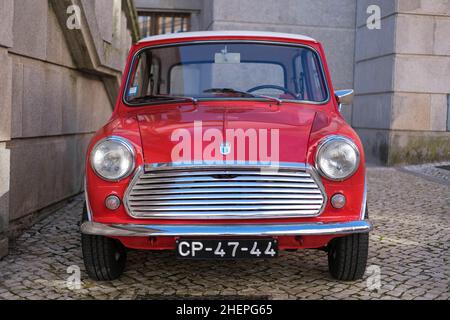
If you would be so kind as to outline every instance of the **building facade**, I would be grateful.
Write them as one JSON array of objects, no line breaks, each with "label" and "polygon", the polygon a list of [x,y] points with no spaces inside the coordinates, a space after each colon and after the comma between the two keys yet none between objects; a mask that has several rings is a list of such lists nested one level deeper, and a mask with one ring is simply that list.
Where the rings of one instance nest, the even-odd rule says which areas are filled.
[{"label": "building facade", "polygon": [[[135,0],[142,34],[147,35],[188,30],[251,30],[284,32],[308,35],[322,42],[325,48],[334,83],[336,89],[355,88],[356,97],[353,105],[343,110],[344,117],[357,131],[363,141],[368,161],[377,164],[390,165],[450,160],[450,112],[450,1],[444,0],[243,0]],[[179,17],[184,17],[185,24],[180,28]]]},{"label": "building facade", "polygon": [[0,5],[0,258],[8,251],[8,238],[12,238],[23,229],[53,210],[65,200],[82,191],[85,151],[90,138],[109,118],[112,111],[127,53],[132,41],[138,39],[136,13],[132,1],[124,0],[1,0]]},{"label": "building facade", "polygon": [[[342,111],[344,115],[361,136],[369,162],[388,165],[450,160],[450,0],[145,0],[0,0],[0,258],[7,253],[9,239],[83,190],[83,178],[85,150],[91,136],[108,118],[112,111],[127,53],[131,43],[139,38],[139,32],[146,36],[164,33],[205,30],[251,30],[296,33],[311,36],[324,44],[336,89],[356,88],[355,104]],[[367,25],[378,14],[375,27]],[[134,5],[138,8],[138,17]]]}]

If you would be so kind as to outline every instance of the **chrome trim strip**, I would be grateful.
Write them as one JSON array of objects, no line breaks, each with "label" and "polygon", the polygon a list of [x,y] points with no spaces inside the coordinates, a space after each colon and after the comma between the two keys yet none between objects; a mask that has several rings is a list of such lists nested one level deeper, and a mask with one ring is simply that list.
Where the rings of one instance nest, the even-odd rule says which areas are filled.
[{"label": "chrome trim strip", "polygon": [[[263,163],[227,162],[219,163],[201,162],[188,165],[181,163],[162,163],[146,164],[137,168],[136,172],[125,192],[123,202],[128,215],[137,219],[209,219],[256,219],[314,217],[321,216],[327,204],[328,198],[320,176],[316,173],[314,168],[304,163]],[[143,175],[151,175],[154,171],[156,179],[161,174],[176,176],[178,170],[200,170],[209,176],[209,170],[218,171],[222,174],[240,170],[238,175],[245,175],[247,170],[260,171],[260,177],[276,175],[281,170],[295,170],[304,171],[297,174],[291,171],[286,173],[303,179],[305,174],[312,179],[311,188],[307,184],[287,185],[291,188],[272,188],[256,183],[245,188],[232,188],[232,181],[225,182],[218,182],[223,188],[209,188],[206,183],[204,188],[190,189],[189,193],[200,199],[199,194],[209,194],[213,196],[207,198],[203,197],[205,207],[199,209],[198,205],[193,209],[182,205],[176,206],[172,205],[166,210],[161,202],[156,206],[141,209],[136,207],[132,208],[129,200],[136,201],[136,192],[142,193],[142,201],[155,200],[147,197],[151,197],[152,186],[147,184],[138,188],[134,187]],[[211,206],[218,204],[211,199],[220,199],[221,193],[233,193],[242,193],[245,199],[245,193],[261,193],[260,198],[264,198],[264,193],[280,193],[285,195],[281,197],[280,203],[286,198],[286,193],[300,194],[296,199],[302,200],[302,194],[306,194],[307,198],[311,200],[311,206],[302,208],[298,206],[287,206],[283,208],[276,206],[255,205],[236,209],[229,206],[221,208]],[[175,187],[158,190],[159,197],[162,201],[167,197],[178,197],[182,194],[184,189]],[[319,196],[324,200],[321,204],[316,204],[312,196]],[[170,201],[166,200],[168,206]],[[173,172],[163,172],[164,170]]]},{"label": "chrome trim strip", "polygon": [[306,168],[306,170],[311,176],[315,181],[315,182],[319,188],[322,195],[324,199],[324,201],[320,210],[317,216],[320,216],[324,211],[328,202],[328,197],[324,186],[322,180],[320,176],[317,172],[315,168],[315,167],[308,165],[305,164]]},{"label": "chrome trim strip", "polygon": [[[174,194],[165,194],[167,195],[157,196],[153,195],[149,196],[130,196],[130,200],[148,201],[146,200],[157,200],[161,199],[169,201],[174,200],[201,200],[205,197],[201,194],[184,194],[180,195]],[[280,194],[259,194],[255,193],[251,194],[245,193],[245,200],[250,200],[254,199],[271,201],[270,200],[279,198],[284,199],[297,199],[296,195],[278,193]],[[213,201],[220,200],[226,201],[230,199],[236,199],[236,196],[232,194],[224,194],[222,193],[218,194],[210,193],[209,199]],[[301,197],[302,201],[307,199],[312,201],[316,200],[322,202],[323,196],[319,193],[312,193],[308,194],[302,194]]]},{"label": "chrome trim strip", "polygon": [[[243,169],[252,169],[264,171],[269,173],[277,172],[281,169],[288,169],[305,170],[312,167],[309,164],[293,162],[272,162],[238,161],[205,161],[194,161],[191,163],[175,162],[159,163],[155,163],[145,164],[146,174],[148,170],[152,171],[159,170],[164,170],[189,169],[193,168],[202,169],[208,168],[213,169],[220,167],[230,166],[232,171],[233,167]],[[267,169],[272,169],[270,171]]]},{"label": "chrome trim strip", "polygon": [[340,235],[358,233],[367,233],[371,231],[372,227],[371,223],[367,220],[363,221],[356,221],[337,223],[314,223],[292,224],[239,224],[217,225],[141,225],[134,224],[126,225],[109,225],[92,222],[86,222],[81,225],[81,231],[83,234],[120,237],[138,237],[161,236],[266,236],[286,236],[309,235]]},{"label": "chrome trim strip", "polygon": [[[223,171],[218,171],[213,168],[209,169],[205,166],[202,171],[188,172],[179,171],[173,170],[167,173],[162,172],[158,172],[158,177],[164,178],[168,177],[168,178],[176,176],[177,178],[184,177],[199,177],[207,175],[223,175]],[[245,172],[245,176],[274,176],[273,173],[259,170],[249,170]],[[294,173],[283,172],[283,177],[310,178],[308,174],[300,172]],[[242,174],[242,171],[232,170],[227,170],[227,175],[238,175]],[[149,171],[148,174],[150,174],[153,172]],[[148,177],[144,177],[144,179],[148,179]],[[158,170],[153,170],[154,172]]]},{"label": "chrome trim strip", "polygon": [[[318,189],[310,190],[312,189],[305,189],[297,188],[299,189],[287,188],[278,189],[276,188],[239,188],[240,193],[258,193],[262,194],[279,193],[285,195],[290,193],[293,194],[321,195],[321,191]],[[218,195],[230,192],[230,189],[224,188],[199,188],[194,190],[190,190],[189,194],[204,194],[206,193]],[[174,189],[165,189],[158,192],[159,194],[168,195],[176,195],[180,193],[180,190]],[[147,190],[138,190],[134,191],[138,197],[149,193],[146,191]]]},{"label": "chrome trim strip", "polygon": [[85,175],[84,182],[84,191],[86,206],[87,211],[88,221],[92,221],[92,212],[90,206],[89,199],[88,197],[86,176]]},{"label": "chrome trim strip", "polygon": [[230,169],[234,168],[259,170],[268,174],[272,172],[277,172],[281,168],[294,168],[298,170],[305,170],[311,166],[302,163],[282,162],[257,162],[235,161],[193,161],[190,163],[175,162],[169,163],[160,163],[144,164],[145,172],[158,170],[179,169],[187,169],[185,168],[194,169],[214,169],[218,167],[225,166],[230,166]]},{"label": "chrome trim strip", "polygon": [[361,220],[363,220],[367,217],[365,217],[367,202],[367,194],[368,190],[367,183],[367,174],[365,175],[364,186],[363,197],[361,209]]},{"label": "chrome trim strip", "polygon": [[[143,205],[152,207],[156,207],[170,205],[184,206],[193,205],[212,205],[210,206],[219,205],[235,205],[233,204],[242,205],[276,205],[281,202],[278,200],[270,199],[266,199],[262,197],[255,199],[247,199],[245,196],[245,199],[220,199],[218,196],[217,199],[212,199],[208,198],[205,202],[204,199],[184,200],[168,200],[164,198],[160,198],[156,200],[157,201],[135,198],[133,199],[135,205]],[[323,202],[322,198],[318,199],[297,199],[283,199],[283,203],[293,205],[300,205],[304,204],[310,206],[321,206]],[[211,210],[208,208],[202,208],[198,210]]]},{"label": "chrome trim strip", "polygon": [[[306,188],[315,187],[315,184],[305,183],[301,184],[289,183],[283,183],[257,182],[244,182],[238,180],[234,181],[219,181],[215,182],[215,181],[192,183],[179,183],[163,184],[168,187],[164,189],[176,189],[181,191],[185,188],[192,188],[196,187],[203,188],[215,187],[230,188],[237,184],[235,183],[240,181],[240,186],[248,188],[274,188],[278,187],[289,188],[297,188],[301,189]],[[162,189],[157,185],[145,184],[147,185],[138,185],[134,187],[134,190],[145,190],[149,191],[157,189]]]},{"label": "chrome trim strip", "polygon": [[[219,181],[226,182],[241,182],[250,183],[260,181],[267,182],[267,180],[288,184],[291,183],[304,183],[306,187],[315,182],[311,177],[294,176],[286,177],[283,175],[257,175],[255,171],[249,172],[254,174],[248,174],[244,171],[233,174],[226,170],[226,175],[230,175],[232,177],[221,177]],[[200,173],[196,172],[189,176],[178,176],[175,174],[168,178],[164,177],[151,178],[147,176],[143,176],[139,185],[145,190],[148,185],[150,190],[152,186],[164,183],[188,184],[197,183],[207,183],[211,182],[211,176],[223,176],[225,172],[209,173],[212,171],[205,171]]]},{"label": "chrome trim strip", "polygon": [[130,217],[133,217],[131,208],[129,205],[129,201],[130,195],[136,182],[140,177],[144,171],[143,166],[139,166],[136,170],[134,175],[125,191],[123,199],[123,204],[125,209],[127,213]]}]

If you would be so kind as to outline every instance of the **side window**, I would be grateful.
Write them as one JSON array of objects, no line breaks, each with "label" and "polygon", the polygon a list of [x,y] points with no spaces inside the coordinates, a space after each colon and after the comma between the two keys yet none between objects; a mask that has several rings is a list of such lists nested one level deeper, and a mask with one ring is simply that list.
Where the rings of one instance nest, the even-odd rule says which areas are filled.
[{"label": "side window", "polygon": [[311,90],[313,99],[312,100],[320,102],[326,100],[326,94],[324,89],[325,85],[318,59],[314,53],[309,51],[307,55],[308,56],[307,61],[310,74]]},{"label": "side window", "polygon": [[151,62],[150,73],[149,89],[147,93],[147,94],[151,95],[155,95],[160,94],[161,88],[161,74],[160,61],[157,59],[153,59],[152,64]]},{"label": "side window", "polygon": [[315,53],[310,50],[303,50],[296,58],[294,63],[295,67],[295,82],[296,90],[301,100],[309,100],[319,102],[326,100],[326,86],[321,69],[320,63]]},{"label": "side window", "polygon": [[152,59],[150,54],[145,53],[140,55],[138,59],[139,59],[136,65],[136,71],[133,78],[131,79],[131,83],[128,90],[128,98],[132,98],[141,97],[149,95],[159,94],[160,88],[160,78],[161,72],[160,67],[160,63],[158,59]]},{"label": "side window", "polygon": [[145,55],[141,55],[140,57],[139,55],[138,61],[135,65],[135,70],[132,74],[134,75],[131,79],[127,94],[127,98],[130,99],[137,97],[142,96],[141,92],[142,92],[143,75],[144,71]]},{"label": "side window", "polygon": [[295,60],[294,64],[295,68],[295,72],[294,81],[296,91],[300,100],[308,100],[308,96],[306,88],[306,76],[303,64],[303,59],[301,55],[299,55]]}]

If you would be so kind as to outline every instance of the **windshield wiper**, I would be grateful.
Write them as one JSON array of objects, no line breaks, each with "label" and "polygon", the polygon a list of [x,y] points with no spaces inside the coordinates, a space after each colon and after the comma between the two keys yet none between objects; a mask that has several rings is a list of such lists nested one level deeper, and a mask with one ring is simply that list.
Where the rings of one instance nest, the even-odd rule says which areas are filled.
[{"label": "windshield wiper", "polygon": [[241,91],[229,88],[214,88],[203,91],[205,93],[222,93],[239,94],[245,97],[257,98],[261,98],[267,100],[274,101],[279,105],[283,102],[283,101],[284,100],[273,97],[264,95],[255,94],[243,91]]},{"label": "windshield wiper", "polygon": [[130,100],[131,103],[135,103],[144,102],[151,100],[164,100],[175,101],[179,100],[188,101],[192,102],[195,106],[198,102],[197,98],[185,96],[161,95],[145,95],[147,96],[138,97]]}]

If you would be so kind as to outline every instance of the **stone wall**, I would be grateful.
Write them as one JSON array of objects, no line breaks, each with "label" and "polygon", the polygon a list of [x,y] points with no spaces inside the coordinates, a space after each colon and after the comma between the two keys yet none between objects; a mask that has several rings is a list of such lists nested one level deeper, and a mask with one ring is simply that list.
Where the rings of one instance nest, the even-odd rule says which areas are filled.
[{"label": "stone wall", "polygon": [[[94,1],[80,0],[1,0],[0,5],[0,200],[0,257],[5,254],[8,236],[13,236],[23,228],[36,221],[46,210],[82,191],[85,153],[90,138],[110,117],[127,53],[133,38],[139,38],[130,31],[128,17],[133,16],[126,0],[98,0]],[[81,8],[81,29],[69,30],[66,26],[68,6],[74,4]]]},{"label": "stone wall", "polygon": [[6,255],[8,248],[8,241],[7,232],[9,225],[9,202],[10,194],[9,190],[10,180],[10,151],[7,145],[11,138],[11,106],[12,74],[12,60],[8,53],[8,48],[12,46],[12,33],[13,17],[12,13],[14,5],[12,0],[0,1],[0,92],[0,258]]},{"label": "stone wall", "polygon": [[[382,1],[360,0],[357,4],[356,39],[355,50],[355,94],[354,107],[352,111],[352,124],[357,130],[364,144],[367,159],[371,162],[379,164],[387,162],[392,109],[394,68],[394,50],[396,31],[395,1],[387,0]],[[381,9],[381,30],[367,28],[367,7],[372,4],[378,4]]]},{"label": "stone wall", "polygon": [[450,2],[445,0],[422,0],[418,1],[398,0],[396,33],[401,36],[397,36],[395,47],[396,54],[395,58],[394,97],[392,104],[391,138],[388,164],[438,161],[450,158],[450,134],[447,130],[447,96],[450,92]]},{"label": "stone wall", "polygon": [[[352,123],[362,137],[369,161],[384,164],[417,163],[450,159],[450,135],[447,131],[447,96],[450,92],[450,2],[445,0],[399,0],[395,1],[381,0],[358,0],[358,11],[355,58],[356,62],[355,75],[356,97]],[[378,4],[382,10],[381,30],[368,30],[365,24],[367,18],[366,9],[369,4]]]}]

